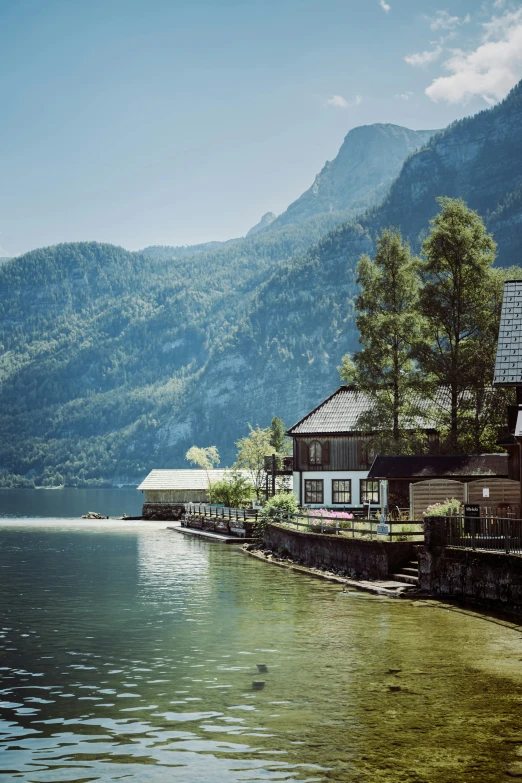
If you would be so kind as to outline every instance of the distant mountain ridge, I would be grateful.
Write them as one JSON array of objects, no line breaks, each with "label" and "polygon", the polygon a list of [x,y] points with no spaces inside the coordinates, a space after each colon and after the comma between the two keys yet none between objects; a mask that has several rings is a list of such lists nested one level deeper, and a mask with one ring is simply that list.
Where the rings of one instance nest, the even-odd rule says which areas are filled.
[{"label": "distant mountain ridge", "polygon": [[208,253],[222,248],[241,240],[238,239],[232,239],[224,241],[211,241],[195,245],[177,246],[170,246],[158,245],[148,246],[137,252],[142,255],[160,260],[179,259],[203,253]]},{"label": "distant mountain ridge", "polygon": [[[258,234],[272,232],[305,223],[318,226],[317,240],[335,226],[352,218],[380,202],[408,156],[428,141],[438,131],[428,130],[415,131],[401,126],[377,123],[373,125],[356,127],[348,133],[336,157],[331,162],[327,161],[321,172],[317,175],[312,186],[294,202],[278,217],[272,212],[268,212],[247,233],[244,239],[248,240]],[[191,246],[150,246],[143,249],[142,254],[160,259],[181,258],[203,253],[211,253],[241,242],[240,238],[219,242],[209,242]]]},{"label": "distant mountain ridge", "polygon": [[276,215],[272,212],[266,212],[262,217],[260,221],[255,225],[247,232],[246,237],[252,236],[269,227],[276,219]]},{"label": "distant mountain ridge", "polygon": [[415,131],[398,125],[377,123],[369,126],[359,126],[350,130],[334,160],[326,163],[310,188],[288,207],[276,221],[275,226],[298,222],[318,213],[341,211],[355,204],[360,210],[377,204],[399,173],[406,158],[425,144],[438,131],[432,130]]}]

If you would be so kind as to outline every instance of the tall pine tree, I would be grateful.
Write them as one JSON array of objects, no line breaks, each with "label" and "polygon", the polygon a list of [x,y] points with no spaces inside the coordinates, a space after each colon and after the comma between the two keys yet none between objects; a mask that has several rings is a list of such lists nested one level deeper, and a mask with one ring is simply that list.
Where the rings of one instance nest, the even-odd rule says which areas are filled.
[{"label": "tall pine tree", "polygon": [[343,357],[340,373],[342,378],[367,394],[372,402],[371,410],[361,416],[360,427],[375,433],[375,446],[381,451],[392,453],[407,453],[420,447],[413,435],[417,421],[414,390],[417,378],[412,352],[413,345],[421,342],[422,320],[417,308],[419,294],[418,259],[412,256],[408,243],[403,241],[399,230],[384,230],[377,241],[377,250],[374,261],[368,256],[362,256],[357,266],[357,282],[361,290],[354,303],[359,313],[356,319],[362,349],[354,354]]},{"label": "tall pine tree", "polygon": [[[469,209],[461,199],[440,198],[441,211],[431,222],[431,230],[422,247],[423,259],[420,266],[422,286],[419,302],[419,311],[426,327],[423,341],[418,343],[415,353],[421,373],[432,382],[433,392],[440,387],[447,389],[448,403],[445,418],[447,436],[446,451],[456,452],[463,448],[470,428],[469,413],[470,397],[469,390],[481,390],[492,381],[492,359],[498,307],[493,306],[498,286],[495,282],[491,268],[495,255],[496,244],[477,213]],[[480,405],[480,393],[475,401]]]}]

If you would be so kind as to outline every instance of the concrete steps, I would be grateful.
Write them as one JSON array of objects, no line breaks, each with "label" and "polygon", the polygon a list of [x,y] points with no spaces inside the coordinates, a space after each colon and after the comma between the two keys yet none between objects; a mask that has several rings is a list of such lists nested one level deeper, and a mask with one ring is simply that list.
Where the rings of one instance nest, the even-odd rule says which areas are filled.
[{"label": "concrete steps", "polygon": [[414,587],[418,586],[419,579],[418,572],[418,561],[410,561],[407,566],[401,568],[399,572],[392,575],[393,579],[396,581],[404,583]]}]

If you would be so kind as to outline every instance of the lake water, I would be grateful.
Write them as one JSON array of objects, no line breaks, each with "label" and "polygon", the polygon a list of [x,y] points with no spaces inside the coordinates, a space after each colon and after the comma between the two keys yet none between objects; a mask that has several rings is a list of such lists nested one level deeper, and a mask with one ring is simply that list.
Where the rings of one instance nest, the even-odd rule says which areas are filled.
[{"label": "lake water", "polygon": [[94,511],[108,517],[135,516],[140,516],[144,500],[142,493],[133,488],[121,489],[85,489],[63,488],[65,489],[11,490],[0,489],[0,517],[79,518],[90,511]]},{"label": "lake water", "polygon": [[[355,592],[256,561],[235,548],[187,538],[158,523],[3,518],[0,527],[0,782],[83,783],[90,781],[124,781],[128,783],[237,783],[244,781],[313,781],[346,783],[496,783],[506,779],[505,770],[522,771],[522,633],[515,624],[454,607],[425,602],[397,601]],[[262,690],[253,689],[254,680],[266,682]],[[267,665],[267,673],[258,673],[257,664]]]}]

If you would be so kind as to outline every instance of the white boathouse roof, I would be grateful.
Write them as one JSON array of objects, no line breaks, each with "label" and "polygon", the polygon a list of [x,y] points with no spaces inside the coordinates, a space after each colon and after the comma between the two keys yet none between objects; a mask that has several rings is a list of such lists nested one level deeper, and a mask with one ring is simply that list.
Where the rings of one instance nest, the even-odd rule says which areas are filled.
[{"label": "white boathouse roof", "polygon": [[[231,469],[215,469],[207,471],[200,469],[157,469],[151,471],[141,484],[139,485],[138,490],[208,490],[209,480],[213,483],[220,481],[224,478],[231,475]],[[251,477],[249,472],[245,470],[238,471],[248,480],[251,481]]]}]

